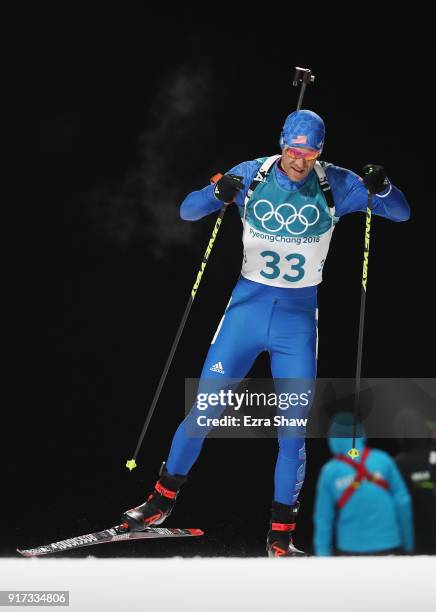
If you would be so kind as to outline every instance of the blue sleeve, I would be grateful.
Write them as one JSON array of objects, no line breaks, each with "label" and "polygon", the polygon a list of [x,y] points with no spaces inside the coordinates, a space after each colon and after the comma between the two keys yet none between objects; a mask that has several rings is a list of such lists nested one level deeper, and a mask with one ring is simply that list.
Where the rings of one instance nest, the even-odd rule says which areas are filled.
[{"label": "blue sleeve", "polygon": [[[180,210],[180,215],[182,219],[192,221],[200,219],[220,209],[223,203],[214,196],[214,184],[207,186],[200,190],[192,192],[186,196],[181,205]],[[257,171],[261,164],[260,160],[253,160],[240,163],[229,170],[227,173],[235,174],[243,177],[244,189],[239,192],[234,202],[239,206],[243,206],[245,197],[249,187]]]},{"label": "blue sleeve", "polygon": [[180,207],[180,215],[183,220],[195,221],[220,209],[223,203],[215,197],[213,191],[214,187],[213,183],[199,190],[189,193],[183,201]]},{"label": "blue sleeve", "polygon": [[313,541],[315,556],[331,556],[333,553],[333,544],[336,513],[336,508],[332,488],[331,479],[328,474],[328,463],[321,471],[317,484],[314,512],[314,539]]},{"label": "blue sleeve", "polygon": [[387,455],[389,462],[389,482],[396,509],[402,540],[404,550],[408,552],[412,552],[414,548],[414,537],[413,518],[412,501],[406,484],[394,461]]},{"label": "blue sleeve", "polygon": [[[330,184],[335,205],[335,214],[339,217],[352,212],[360,211],[364,212],[367,208],[368,193],[361,178],[356,174],[350,170],[329,164],[326,164],[325,169],[328,180]],[[381,216],[393,221],[407,221],[410,217],[410,207],[403,193],[395,186],[391,183],[385,191],[380,194],[374,194],[372,198],[372,210],[374,214]]]}]

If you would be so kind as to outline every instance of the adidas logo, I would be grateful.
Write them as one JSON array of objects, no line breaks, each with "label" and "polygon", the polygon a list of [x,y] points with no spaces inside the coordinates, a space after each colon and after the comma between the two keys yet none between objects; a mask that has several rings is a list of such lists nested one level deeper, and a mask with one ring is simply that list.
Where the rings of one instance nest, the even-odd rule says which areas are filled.
[{"label": "adidas logo", "polygon": [[217,362],[217,363],[213,365],[208,369],[211,371],[217,372],[223,374],[224,374],[224,370],[223,367],[222,362]]}]

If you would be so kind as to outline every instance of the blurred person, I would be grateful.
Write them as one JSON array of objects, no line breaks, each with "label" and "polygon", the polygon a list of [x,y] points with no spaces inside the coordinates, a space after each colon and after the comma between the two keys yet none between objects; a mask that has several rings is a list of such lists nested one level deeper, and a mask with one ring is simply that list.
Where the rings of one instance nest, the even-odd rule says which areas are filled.
[{"label": "blurred person", "polygon": [[436,423],[429,423],[417,409],[404,409],[398,415],[395,422],[400,449],[400,453],[395,458],[396,463],[407,485],[412,498],[416,545],[415,550],[417,554],[436,554]]},{"label": "blurred person", "polygon": [[411,498],[406,485],[393,459],[385,451],[367,447],[362,425],[358,425],[355,447],[359,450],[359,458],[354,460],[346,454],[352,446],[352,413],[339,413],[334,418],[329,433],[328,443],[333,456],[322,468],[317,482],[314,515],[314,552],[316,556],[345,555],[375,555],[412,553],[414,546],[414,536]]}]

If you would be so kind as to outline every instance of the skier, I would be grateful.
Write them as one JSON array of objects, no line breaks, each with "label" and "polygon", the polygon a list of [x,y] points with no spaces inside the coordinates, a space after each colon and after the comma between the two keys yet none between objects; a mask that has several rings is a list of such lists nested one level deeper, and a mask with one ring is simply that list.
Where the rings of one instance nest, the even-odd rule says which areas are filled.
[{"label": "skier", "polygon": [[359,460],[351,460],[346,453],[351,447],[352,413],[340,413],[335,416],[329,435],[328,443],[333,456],[323,467],[318,478],[315,501],[314,518],[314,550],[316,556],[347,555],[377,555],[398,554],[404,551],[410,554],[414,547],[414,537],[412,501],[404,481],[394,461],[386,452],[366,445],[362,425],[358,427],[356,446],[360,454]]},{"label": "skier", "polygon": [[[363,170],[363,180],[352,171],[318,160],[324,146],[325,130],[323,119],[309,109],[292,112],[286,119],[280,137],[281,154],[243,162],[233,168],[216,183],[189,194],[182,203],[180,211],[182,219],[195,221],[220,209],[224,203],[236,203],[242,220],[244,253],[241,274],[212,342],[202,370],[201,381],[225,376],[234,379],[243,379],[260,353],[269,350],[273,378],[314,380],[316,376],[317,342],[317,285],[322,281],[322,271],[335,225],[344,214],[366,210],[368,190],[373,194],[373,212],[394,221],[406,221],[410,214],[409,205],[400,190],[390,183],[382,165],[367,165]],[[267,537],[267,553],[272,557],[304,554],[295,547],[292,538],[299,506],[298,497],[304,480],[306,459],[304,437],[290,436],[278,429],[279,450],[275,470],[271,521]],[[122,519],[133,531],[162,523],[170,515],[179,491],[201,450],[204,439],[210,429],[203,427],[203,437],[188,435],[196,412],[195,407],[179,426],[174,436],[167,461],[163,463],[154,489],[145,503],[124,513]]]}]

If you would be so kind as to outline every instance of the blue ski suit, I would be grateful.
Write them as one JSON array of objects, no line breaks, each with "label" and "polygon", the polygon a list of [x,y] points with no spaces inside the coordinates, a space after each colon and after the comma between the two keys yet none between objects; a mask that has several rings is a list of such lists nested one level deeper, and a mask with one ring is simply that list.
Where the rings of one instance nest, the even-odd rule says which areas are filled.
[{"label": "blue ski suit", "polygon": [[[341,552],[362,554],[376,553],[401,548],[410,553],[414,547],[414,535],[411,499],[406,485],[393,459],[386,453],[378,449],[370,449],[365,465],[369,472],[381,477],[389,486],[388,490],[365,479],[349,498],[341,508],[337,503],[356,475],[356,469],[334,457],[323,466],[317,484],[314,515],[314,551],[317,556],[328,556],[334,553],[336,532],[336,548]],[[352,444],[352,438],[337,438],[333,437],[328,440],[330,449],[334,455],[346,455]],[[356,444],[361,456],[364,448],[364,438],[356,438]]]},{"label": "blue ski suit", "polygon": [[[279,156],[245,161],[228,171],[243,177],[244,186],[235,199],[243,225],[244,258],[241,274],[209,349],[201,375],[201,380],[226,378],[241,379],[245,377],[258,355],[265,350],[270,354],[272,378],[291,379],[315,379],[317,352],[317,285],[322,281],[322,270],[333,230],[340,217],[351,212],[365,211],[367,206],[367,191],[360,177],[351,171],[323,162],[322,166],[330,185],[335,206],[333,210],[329,208],[314,169],[301,182],[292,182],[281,168]],[[306,459],[304,437],[289,436],[278,430],[279,447],[274,479],[274,500],[288,505],[296,502],[304,480]],[[194,408],[181,423],[174,436],[166,466],[168,473],[186,475],[199,455],[205,438],[211,428],[203,427],[200,435],[189,434],[197,412]],[[180,214],[183,220],[195,221],[220,209],[223,203],[215,198],[213,184],[190,193],[181,204]],[[395,221],[406,221],[410,214],[409,206],[400,189],[391,184],[385,193],[373,195],[373,213]],[[251,192],[252,181],[265,164],[271,164],[265,179]]]}]

